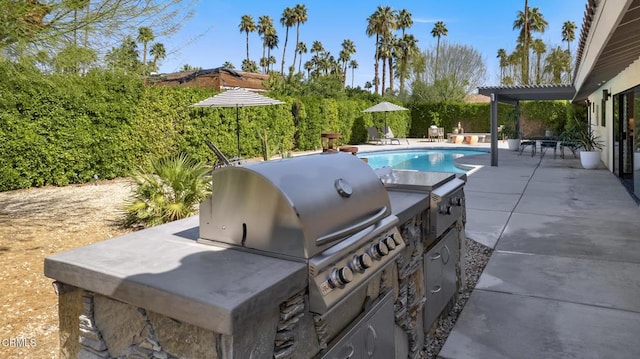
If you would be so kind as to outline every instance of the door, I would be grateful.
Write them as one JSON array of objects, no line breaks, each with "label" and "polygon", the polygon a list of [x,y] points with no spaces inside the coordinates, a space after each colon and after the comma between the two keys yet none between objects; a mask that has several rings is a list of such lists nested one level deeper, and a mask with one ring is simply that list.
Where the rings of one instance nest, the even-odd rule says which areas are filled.
[{"label": "door", "polygon": [[640,154],[638,146],[640,139],[638,133],[639,124],[635,120],[640,114],[640,86],[636,89],[619,94],[614,97],[614,154],[614,172],[622,181],[625,186],[637,197],[640,193]]}]

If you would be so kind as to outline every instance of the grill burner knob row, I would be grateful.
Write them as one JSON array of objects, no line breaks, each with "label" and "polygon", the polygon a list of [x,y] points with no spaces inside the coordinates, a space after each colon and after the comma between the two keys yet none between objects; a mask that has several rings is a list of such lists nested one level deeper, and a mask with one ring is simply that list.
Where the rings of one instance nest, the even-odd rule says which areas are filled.
[{"label": "grill burner knob row", "polygon": [[339,269],[333,269],[329,279],[330,283],[333,287],[341,287],[353,280],[353,271],[348,267],[346,266]]},{"label": "grill burner knob row", "polygon": [[382,241],[380,241],[372,246],[370,249],[370,254],[372,258],[378,260],[389,253],[389,249],[386,244]]},{"label": "grill burner knob row", "polygon": [[353,270],[357,271],[362,273],[363,272],[372,265],[372,260],[371,256],[367,253],[363,253],[362,255],[357,255],[352,259],[351,264]]}]

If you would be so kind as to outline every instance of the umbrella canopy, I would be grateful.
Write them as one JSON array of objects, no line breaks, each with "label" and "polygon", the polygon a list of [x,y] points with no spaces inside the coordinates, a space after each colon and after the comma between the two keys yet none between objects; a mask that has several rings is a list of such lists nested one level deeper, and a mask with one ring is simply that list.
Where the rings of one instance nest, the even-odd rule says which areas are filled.
[{"label": "umbrella canopy", "polygon": [[214,96],[201,101],[195,104],[191,105],[191,107],[236,107],[236,128],[238,151],[238,157],[240,157],[240,138],[239,115],[239,107],[264,106],[268,106],[272,105],[285,104],[284,102],[242,89],[231,89]]},{"label": "umbrella canopy", "polygon": [[389,102],[384,101],[362,111],[363,112],[385,112],[384,123],[385,128],[383,130],[384,135],[386,136],[387,132],[386,116],[386,112],[399,111],[405,111],[409,109],[394,104]]},{"label": "umbrella canopy", "polygon": [[383,112],[400,111],[404,111],[409,109],[394,104],[389,102],[384,101],[362,111],[363,112]]}]

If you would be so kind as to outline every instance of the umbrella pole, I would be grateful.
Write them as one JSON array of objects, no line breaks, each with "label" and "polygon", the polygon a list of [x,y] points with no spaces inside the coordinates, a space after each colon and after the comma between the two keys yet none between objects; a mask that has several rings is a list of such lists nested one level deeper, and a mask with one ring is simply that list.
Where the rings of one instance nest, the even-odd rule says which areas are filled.
[{"label": "umbrella pole", "polygon": [[387,117],[387,113],[385,110],[384,115],[384,120],[383,137],[387,138],[385,137],[387,137],[387,120],[386,115]]},{"label": "umbrella pole", "polygon": [[236,105],[236,125],[237,145],[237,157],[240,158],[241,149],[240,142],[240,136],[239,117],[239,107],[240,106]]}]

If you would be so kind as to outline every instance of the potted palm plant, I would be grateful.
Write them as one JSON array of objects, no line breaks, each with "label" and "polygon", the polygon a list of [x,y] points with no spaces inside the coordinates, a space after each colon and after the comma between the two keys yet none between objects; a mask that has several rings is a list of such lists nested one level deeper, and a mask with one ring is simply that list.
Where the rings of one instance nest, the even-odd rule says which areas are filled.
[{"label": "potted palm plant", "polygon": [[581,165],[586,169],[594,169],[599,166],[601,157],[602,143],[597,135],[595,135],[594,131],[586,126],[584,126],[577,132],[577,140],[581,147],[580,154]]}]

